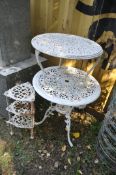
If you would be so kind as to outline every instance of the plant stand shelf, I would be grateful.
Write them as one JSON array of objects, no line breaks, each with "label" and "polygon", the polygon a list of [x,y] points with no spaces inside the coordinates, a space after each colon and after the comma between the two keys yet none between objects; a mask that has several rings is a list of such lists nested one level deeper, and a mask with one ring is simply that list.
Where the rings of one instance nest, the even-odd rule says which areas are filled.
[{"label": "plant stand shelf", "polygon": [[[15,86],[10,89],[3,94],[6,96],[7,106],[6,110],[8,111],[9,116],[9,120],[6,122],[11,125],[10,126],[11,129],[10,134],[13,135],[12,125],[19,128],[26,128],[31,129],[31,137],[29,138],[33,139],[34,137],[33,130],[35,122],[35,117],[34,119],[35,113],[35,108],[34,104],[35,98],[35,92],[32,86],[29,82],[27,82]],[[9,98],[15,100],[14,102],[9,105],[8,97]]]}]

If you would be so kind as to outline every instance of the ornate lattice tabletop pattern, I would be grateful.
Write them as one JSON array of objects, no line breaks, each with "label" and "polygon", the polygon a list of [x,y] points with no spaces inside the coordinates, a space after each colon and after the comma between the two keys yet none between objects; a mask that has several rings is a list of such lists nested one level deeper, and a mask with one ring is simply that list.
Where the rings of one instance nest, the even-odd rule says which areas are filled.
[{"label": "ornate lattice tabletop pattern", "polygon": [[73,106],[78,107],[76,106],[86,105],[94,101],[99,97],[101,90],[99,84],[95,79],[95,78],[89,75],[88,77],[86,73],[86,72],[83,71],[72,67],[69,68],[65,67],[60,67],[57,66],[53,67],[49,67],[44,69],[44,71],[40,71],[34,76],[33,81],[33,86],[37,93],[46,99],[54,103],[56,103],[62,105]]},{"label": "ornate lattice tabletop pattern", "polygon": [[43,34],[35,36],[32,40],[32,42],[31,42],[33,47],[40,52],[53,56],[62,58],[71,59],[89,59],[96,58],[102,55],[103,51],[101,46],[95,42],[89,39],[74,35],[65,34],[59,33],[45,33],[47,34]]}]

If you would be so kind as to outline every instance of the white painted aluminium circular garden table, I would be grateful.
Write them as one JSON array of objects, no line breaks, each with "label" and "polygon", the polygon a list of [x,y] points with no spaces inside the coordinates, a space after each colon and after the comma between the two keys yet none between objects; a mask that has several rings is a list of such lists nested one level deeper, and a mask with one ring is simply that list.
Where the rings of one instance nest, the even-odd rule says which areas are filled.
[{"label": "white painted aluminium circular garden table", "polygon": [[38,35],[33,38],[31,42],[33,47],[40,52],[47,54],[51,56],[62,58],[71,59],[79,59],[77,60],[84,59],[90,59],[97,58],[102,55],[103,51],[102,47],[100,45],[93,41],[89,39],[82,37],[74,35],[65,34],[61,33],[46,33],[44,34]]},{"label": "white painted aluminium circular garden table", "polygon": [[91,76],[87,76],[87,73],[81,70],[72,67],[68,68],[69,67],[63,67],[56,66],[52,67],[49,67],[39,71],[34,77],[33,80],[33,86],[36,92],[41,96],[51,102],[56,104],[55,106],[51,105],[46,112],[42,121],[36,124],[40,124],[55,111],[56,111],[65,115],[66,119],[66,121],[65,119],[67,131],[68,141],[70,146],[73,146],[71,141],[70,138],[70,127],[71,123],[70,119],[70,115],[74,107],[85,107],[86,105],[91,103],[97,99],[100,95],[101,89],[99,84],[95,78]]}]

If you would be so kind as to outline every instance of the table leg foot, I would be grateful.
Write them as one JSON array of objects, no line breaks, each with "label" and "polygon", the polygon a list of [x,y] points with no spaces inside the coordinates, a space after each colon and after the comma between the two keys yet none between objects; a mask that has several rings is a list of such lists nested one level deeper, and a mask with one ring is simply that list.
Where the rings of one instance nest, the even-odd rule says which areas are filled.
[{"label": "table leg foot", "polygon": [[10,131],[10,135],[13,136],[14,134],[14,132],[12,131]]},{"label": "table leg foot", "polygon": [[30,135],[30,139],[34,139],[34,130],[33,132],[34,128],[31,128]]},{"label": "table leg foot", "polygon": [[70,115],[65,114],[67,115],[65,115],[66,119],[65,121],[66,125],[67,135],[68,141],[70,146],[73,147],[73,145],[70,138],[70,134],[71,120]]},{"label": "table leg foot", "polygon": [[13,136],[14,134],[12,125],[10,125],[10,135]]}]

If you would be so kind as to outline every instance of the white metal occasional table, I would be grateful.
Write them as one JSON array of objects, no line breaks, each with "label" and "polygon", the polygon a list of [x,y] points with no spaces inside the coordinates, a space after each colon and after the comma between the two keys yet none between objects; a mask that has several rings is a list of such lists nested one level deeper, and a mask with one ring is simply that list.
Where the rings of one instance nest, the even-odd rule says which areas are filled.
[{"label": "white metal occasional table", "polygon": [[[49,33],[45,34],[39,35],[32,39],[32,45],[35,49],[35,53],[37,61],[41,69],[33,78],[33,86],[36,92],[41,96],[51,102],[51,106],[47,110],[41,122],[35,123],[38,125],[44,122],[44,120],[52,114],[53,110],[65,115],[66,119],[65,120],[66,124],[68,141],[70,146],[74,146],[73,145],[70,139],[70,132],[71,120],[70,115],[74,107],[83,108],[88,104],[93,102],[100,96],[101,90],[100,86],[96,79],[88,74],[96,65],[92,67],[88,73],[76,68],[70,67],[65,67],[61,66],[61,59],[60,60],[59,66],[55,66],[49,67],[44,69],[42,65],[39,60],[39,56],[40,52],[56,57],[70,59],[89,59],[98,58],[102,55],[103,51],[100,45],[88,39],[81,37],[73,35],[62,34],[58,33]],[[55,105],[52,104],[55,103]]]}]

